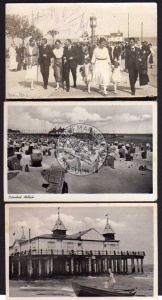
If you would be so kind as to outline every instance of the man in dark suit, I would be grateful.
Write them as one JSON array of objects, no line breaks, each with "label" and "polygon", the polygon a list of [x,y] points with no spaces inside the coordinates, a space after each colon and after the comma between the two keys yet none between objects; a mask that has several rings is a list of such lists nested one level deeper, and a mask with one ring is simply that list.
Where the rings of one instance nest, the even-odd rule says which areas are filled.
[{"label": "man in dark suit", "polygon": [[135,85],[138,77],[139,69],[140,50],[140,49],[135,46],[135,39],[133,38],[131,38],[129,42],[129,45],[126,50],[126,57],[125,57],[127,69],[128,69],[130,85],[131,89],[131,94],[134,95],[135,95]]},{"label": "man in dark suit", "polygon": [[76,72],[78,61],[78,55],[77,48],[71,44],[71,40],[69,39],[68,38],[65,42],[65,46],[63,55],[64,67],[64,73],[65,77],[66,85],[67,92],[69,92],[70,88],[70,79],[69,81],[70,69],[72,74],[74,83],[74,88],[76,88]]},{"label": "man in dark suit", "polygon": [[45,38],[42,39],[42,44],[39,48],[39,60],[40,68],[43,79],[44,85],[44,89],[47,89],[48,84],[49,72],[49,68],[51,63],[51,59],[53,55],[51,47],[47,43],[47,39]]},{"label": "man in dark suit", "polygon": [[119,42],[117,42],[114,48],[113,53],[113,60],[117,60],[117,62],[120,58],[122,51],[121,47]]}]

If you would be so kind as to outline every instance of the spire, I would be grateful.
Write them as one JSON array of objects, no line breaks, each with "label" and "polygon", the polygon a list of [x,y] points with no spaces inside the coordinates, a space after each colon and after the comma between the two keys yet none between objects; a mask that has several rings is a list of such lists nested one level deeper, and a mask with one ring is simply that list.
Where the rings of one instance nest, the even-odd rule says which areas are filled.
[{"label": "spire", "polygon": [[109,223],[108,216],[108,214],[104,215],[106,216],[106,225],[104,230],[103,235],[105,238],[105,240],[114,240],[115,238],[115,233]]},{"label": "spire", "polygon": [[26,240],[26,238],[24,232],[24,227],[21,227],[22,231],[21,241],[22,240]]},{"label": "spire", "polygon": [[58,217],[53,229],[52,228],[53,235],[64,235],[65,237],[66,233],[66,229],[67,230],[64,225],[60,218],[60,211],[59,213],[60,208],[58,206]]}]

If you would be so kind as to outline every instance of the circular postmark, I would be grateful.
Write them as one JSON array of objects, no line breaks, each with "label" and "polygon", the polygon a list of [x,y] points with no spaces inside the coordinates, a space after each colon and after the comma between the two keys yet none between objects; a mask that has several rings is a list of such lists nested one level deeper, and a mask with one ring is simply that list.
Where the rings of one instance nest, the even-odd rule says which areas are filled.
[{"label": "circular postmark", "polygon": [[71,125],[64,130],[60,135],[57,141],[56,150],[56,156],[59,163],[65,170],[74,175],[88,175],[92,174],[96,172],[96,174],[103,164],[107,155],[107,145],[104,137],[98,129],[93,126],[86,124],[79,123]]}]

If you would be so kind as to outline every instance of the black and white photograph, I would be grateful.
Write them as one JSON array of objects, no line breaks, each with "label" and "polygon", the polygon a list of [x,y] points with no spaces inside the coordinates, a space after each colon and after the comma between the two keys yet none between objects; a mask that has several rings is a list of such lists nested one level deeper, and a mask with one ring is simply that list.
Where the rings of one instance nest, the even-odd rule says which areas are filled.
[{"label": "black and white photograph", "polygon": [[[85,194],[89,195],[89,201],[119,200],[140,201],[145,199],[155,201],[157,196],[157,103],[140,101],[136,103],[108,102],[78,102],[76,107],[75,102],[51,102],[47,103],[37,102],[13,103],[5,102],[5,113],[6,119],[4,132],[5,166],[5,200],[43,200],[56,201],[62,199],[66,201],[86,201]],[[102,197],[94,198],[94,194],[102,194]]]},{"label": "black and white photograph", "polygon": [[8,3],[6,9],[6,99],[48,99],[71,98],[143,98],[145,99],[157,97],[157,3],[61,3],[18,3]]},{"label": "black and white photograph", "polygon": [[58,206],[49,204],[6,204],[6,269],[7,299],[17,299],[36,298],[53,299],[53,297],[76,297],[109,297],[113,298],[120,297],[136,297],[136,299],[157,299],[157,219],[156,204],[85,204],[71,204]]}]

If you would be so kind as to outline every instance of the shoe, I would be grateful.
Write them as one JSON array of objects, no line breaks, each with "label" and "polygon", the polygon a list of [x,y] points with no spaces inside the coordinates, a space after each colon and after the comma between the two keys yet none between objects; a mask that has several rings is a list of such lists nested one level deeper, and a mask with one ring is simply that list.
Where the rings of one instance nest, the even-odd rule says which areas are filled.
[{"label": "shoe", "polygon": [[91,94],[91,91],[88,90],[88,93]]},{"label": "shoe", "polygon": [[108,95],[108,92],[103,92],[103,95],[106,96]]},{"label": "shoe", "polygon": [[75,85],[72,87],[77,88],[77,86]]},{"label": "shoe", "polygon": [[31,86],[31,90],[34,90],[34,86]]},{"label": "shoe", "polygon": [[134,96],[135,94],[135,92],[133,92],[130,94]]},{"label": "shoe", "polygon": [[47,86],[44,86],[44,89],[47,89]]},{"label": "shoe", "polygon": [[114,94],[117,94],[117,91],[114,91]]},{"label": "shoe", "polygon": [[67,89],[66,92],[70,92],[70,89]]},{"label": "shoe", "polygon": [[59,88],[60,87],[56,87],[55,90],[58,90]]}]

